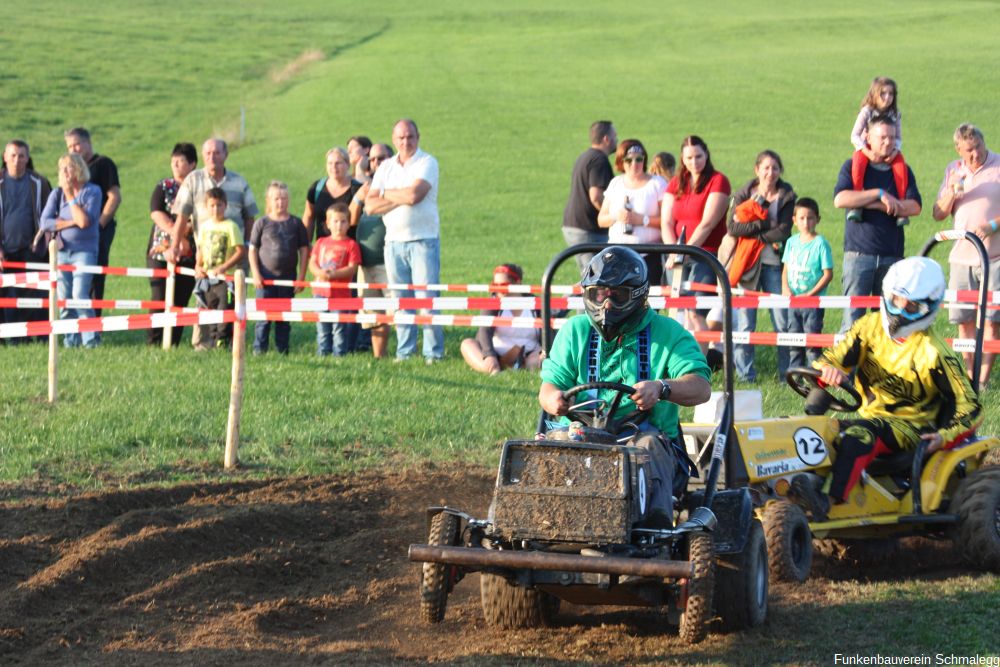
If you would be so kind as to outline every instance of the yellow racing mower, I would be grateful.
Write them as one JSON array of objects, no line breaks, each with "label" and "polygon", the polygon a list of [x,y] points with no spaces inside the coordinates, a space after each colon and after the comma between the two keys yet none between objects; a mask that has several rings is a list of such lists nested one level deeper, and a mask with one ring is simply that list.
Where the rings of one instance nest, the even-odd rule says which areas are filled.
[{"label": "yellow racing mower", "polygon": [[[853,551],[875,553],[899,537],[916,535],[936,539],[951,539],[964,560],[978,568],[1000,572],[1000,464],[1000,439],[971,434],[953,446],[927,454],[924,440],[913,450],[877,457],[869,464],[842,504],[831,505],[824,521],[808,521],[803,510],[789,499],[793,477],[809,472],[827,480],[836,457],[842,420],[824,413],[827,409],[849,414],[859,408],[863,401],[850,380],[838,387],[823,386],[819,371],[811,368],[792,368],[786,378],[793,389],[807,399],[806,415],[764,419],[735,419],[726,475],[729,484],[745,484],[761,495],[757,513],[765,528],[771,575],[780,580],[803,581],[809,576],[814,544],[827,555],[848,556]],[[937,233],[921,250],[925,257],[938,242],[967,239],[978,248],[984,269],[978,308],[974,368],[980,368],[988,293],[988,257],[981,241],[972,233],[945,231]],[[688,433],[706,432],[704,423],[683,425]]]}]

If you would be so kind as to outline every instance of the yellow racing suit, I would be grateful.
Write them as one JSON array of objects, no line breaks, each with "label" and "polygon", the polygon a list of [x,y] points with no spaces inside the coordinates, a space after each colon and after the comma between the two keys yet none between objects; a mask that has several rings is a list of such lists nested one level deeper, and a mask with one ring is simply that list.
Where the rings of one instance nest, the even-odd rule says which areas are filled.
[{"label": "yellow racing suit", "polygon": [[858,413],[862,419],[843,421],[832,475],[830,496],[842,501],[857,482],[863,469],[878,455],[914,448],[924,433],[938,432],[943,440],[943,448],[954,446],[975,430],[984,417],[978,397],[971,387],[962,359],[933,331],[927,330],[914,333],[904,339],[891,339],[884,328],[879,310],[857,319],[840,343],[825,352],[815,365],[832,365],[847,373],[854,373],[854,385],[863,398]]}]

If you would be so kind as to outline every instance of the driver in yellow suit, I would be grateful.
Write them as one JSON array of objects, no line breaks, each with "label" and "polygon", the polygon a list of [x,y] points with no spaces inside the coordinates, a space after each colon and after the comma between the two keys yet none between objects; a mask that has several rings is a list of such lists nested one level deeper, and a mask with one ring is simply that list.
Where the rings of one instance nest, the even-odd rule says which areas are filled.
[{"label": "driver in yellow suit", "polygon": [[812,514],[813,520],[824,521],[831,502],[842,503],[859,479],[862,471],[877,456],[914,448],[922,439],[928,443],[927,452],[956,445],[975,430],[984,418],[979,399],[972,388],[961,359],[931,327],[945,294],[945,280],[940,265],[927,257],[913,257],[898,261],[885,275],[880,309],[857,320],[843,339],[814,363],[826,385],[838,385],[854,373],[854,385],[863,399],[856,419],[842,421],[836,458],[832,470],[828,498],[818,490],[809,475],[797,475],[792,481],[791,492]]}]

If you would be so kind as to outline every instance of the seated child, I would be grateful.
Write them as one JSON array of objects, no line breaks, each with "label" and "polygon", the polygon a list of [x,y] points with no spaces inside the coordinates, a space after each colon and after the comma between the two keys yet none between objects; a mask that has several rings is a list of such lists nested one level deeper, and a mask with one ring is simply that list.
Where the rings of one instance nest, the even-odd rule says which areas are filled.
[{"label": "seated child", "polygon": [[[461,344],[461,351],[466,363],[476,371],[493,375],[509,368],[528,368],[534,370],[541,367],[541,349],[539,339],[540,330],[533,328],[517,328],[509,326],[480,327],[475,338],[465,338]],[[493,285],[519,284],[523,276],[522,268],[514,264],[502,264],[494,270]],[[517,317],[537,317],[533,310],[525,309],[516,314],[509,309],[499,310],[483,311],[483,315],[506,318]],[[502,298],[504,293],[493,293],[494,298]]]}]

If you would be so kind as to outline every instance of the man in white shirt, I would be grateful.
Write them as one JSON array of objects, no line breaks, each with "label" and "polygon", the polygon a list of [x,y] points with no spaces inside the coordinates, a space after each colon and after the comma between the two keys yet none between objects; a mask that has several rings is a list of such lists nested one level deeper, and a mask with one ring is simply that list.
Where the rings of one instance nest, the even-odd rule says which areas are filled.
[{"label": "man in white shirt", "polygon": [[[402,119],[395,124],[392,137],[398,155],[381,163],[374,175],[365,202],[366,211],[371,215],[382,215],[386,230],[385,243],[385,261],[389,282],[407,284],[434,284],[440,281],[440,230],[437,202],[438,180],[438,164],[434,157],[419,149],[419,132],[413,119]],[[424,326],[423,355],[427,363],[431,364],[441,359],[444,353],[444,335],[441,325]],[[417,349],[417,327],[413,325],[397,325],[397,362],[414,356]],[[395,297],[431,298],[437,296],[436,292],[424,290],[395,290]]]}]

